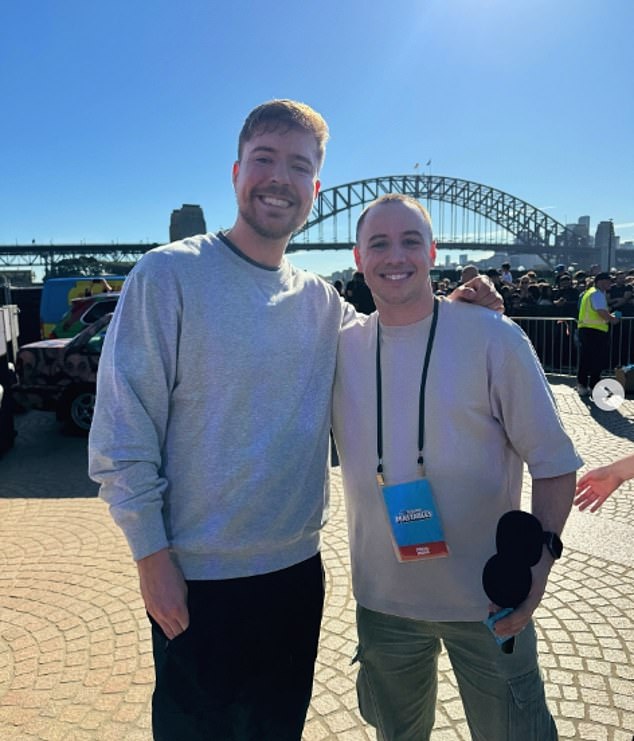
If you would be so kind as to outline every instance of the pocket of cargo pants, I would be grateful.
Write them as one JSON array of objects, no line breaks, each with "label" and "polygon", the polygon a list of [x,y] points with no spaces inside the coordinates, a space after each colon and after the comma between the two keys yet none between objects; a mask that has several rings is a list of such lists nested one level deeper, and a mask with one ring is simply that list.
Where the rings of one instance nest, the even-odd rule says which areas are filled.
[{"label": "pocket of cargo pants", "polygon": [[526,674],[510,679],[508,683],[510,695],[509,710],[509,737],[521,741],[556,741],[558,737],[554,722],[546,703],[543,681],[539,669],[535,668]]}]

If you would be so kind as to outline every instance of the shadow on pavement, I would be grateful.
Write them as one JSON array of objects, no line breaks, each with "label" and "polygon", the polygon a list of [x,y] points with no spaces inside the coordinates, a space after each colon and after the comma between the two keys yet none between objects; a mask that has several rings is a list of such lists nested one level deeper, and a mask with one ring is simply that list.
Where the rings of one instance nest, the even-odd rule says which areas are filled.
[{"label": "shadow on pavement", "polygon": [[14,446],[0,458],[0,498],[91,498],[97,496],[98,485],[90,480],[87,473],[87,438],[68,434],[52,412],[30,411],[15,417],[16,436]]},{"label": "shadow on pavement", "polygon": [[[616,436],[629,440],[634,440],[634,418],[625,414],[619,409],[607,411],[602,410],[595,404],[590,396],[585,397],[580,397],[580,401],[587,407],[589,414],[596,423],[600,425],[607,431]],[[575,378],[567,376],[562,376],[547,374],[548,380],[552,387],[561,386],[567,386],[574,388],[576,384]],[[633,394],[626,394],[626,399],[631,399]]]}]

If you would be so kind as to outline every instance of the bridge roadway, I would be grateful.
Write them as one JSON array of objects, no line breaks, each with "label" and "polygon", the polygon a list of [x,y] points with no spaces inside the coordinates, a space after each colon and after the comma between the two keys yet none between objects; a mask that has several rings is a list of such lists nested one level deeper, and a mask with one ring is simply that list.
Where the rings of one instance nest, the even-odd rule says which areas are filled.
[{"label": "bridge roadway", "polygon": [[[49,269],[62,259],[85,257],[94,257],[109,262],[135,262],[146,252],[158,246],[160,243],[138,243],[136,244],[73,244],[44,246],[34,245],[0,245],[0,268],[15,268],[44,267]],[[589,265],[600,261],[601,250],[580,247],[568,251],[564,259],[550,248],[537,244],[511,244],[488,242],[437,242],[437,249],[468,253],[482,251],[490,251],[506,254],[538,254],[552,262],[561,258],[566,263],[576,263],[580,265]],[[288,253],[300,251],[315,251],[352,250],[353,242],[303,242],[300,235],[296,240],[290,243],[287,249]],[[625,261],[632,261],[632,250],[615,250],[615,261],[619,264]]]},{"label": "bridge roadway", "polygon": [[[72,739],[76,741],[148,741],[150,737],[150,702],[153,672],[148,628],[127,546],[86,475],[86,440],[62,435],[51,413],[31,412],[17,420],[19,432],[15,448],[0,460],[0,736],[5,741]],[[564,557],[555,565],[547,594],[536,615],[548,699],[562,738],[578,741],[633,741],[634,719],[634,482],[615,493],[595,515],[573,511],[566,528]],[[347,538],[339,469],[333,469],[332,512],[324,535],[327,596],[313,697],[303,741],[363,741],[375,737],[357,714],[354,682],[356,668],[349,663],[355,648],[354,601],[351,592]],[[565,425],[589,467],[631,453],[634,430],[634,400],[627,400],[618,412],[601,412],[576,396],[570,379],[550,378]],[[445,652],[440,659],[440,680],[434,741],[466,741],[469,737],[455,681]]]}]

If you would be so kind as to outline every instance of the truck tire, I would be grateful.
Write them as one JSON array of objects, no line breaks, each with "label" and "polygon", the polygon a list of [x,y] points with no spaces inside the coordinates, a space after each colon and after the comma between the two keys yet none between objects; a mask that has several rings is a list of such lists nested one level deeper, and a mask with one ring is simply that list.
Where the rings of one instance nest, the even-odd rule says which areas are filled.
[{"label": "truck tire", "polygon": [[60,402],[61,406],[59,417],[65,421],[69,431],[78,434],[87,435],[91,426],[94,409],[96,393],[96,389],[94,385],[88,384],[74,385],[66,391]]}]

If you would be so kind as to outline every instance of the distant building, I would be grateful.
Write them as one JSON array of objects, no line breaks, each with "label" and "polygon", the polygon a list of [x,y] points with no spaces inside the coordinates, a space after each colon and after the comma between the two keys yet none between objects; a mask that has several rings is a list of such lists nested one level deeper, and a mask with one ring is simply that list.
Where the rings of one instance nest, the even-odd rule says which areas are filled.
[{"label": "distant building", "polygon": [[556,239],[556,248],[561,253],[567,253],[578,248],[589,248],[593,246],[594,239],[590,234],[590,216],[585,215],[578,218],[577,223],[569,223],[565,225],[566,231],[559,234]]},{"label": "distant building", "polygon": [[24,286],[29,286],[33,284],[34,274],[32,270],[14,270],[0,270],[0,286],[4,283],[15,287]]},{"label": "distant building", "polygon": [[202,209],[199,205],[189,204],[183,204],[182,208],[173,210],[171,215],[169,231],[169,238],[171,242],[200,234],[207,233],[206,225]]},{"label": "distant building", "polygon": [[602,249],[607,248],[614,239],[614,229],[612,221],[600,221],[597,227],[595,235],[595,247]]},{"label": "distant building", "polygon": [[578,218],[578,224],[580,228],[580,232],[585,236],[588,237],[590,232],[590,215],[585,215]]},{"label": "distant building", "polygon": [[600,221],[597,227],[595,235],[595,247],[601,250],[600,266],[604,270],[608,270],[615,264],[615,251],[618,245],[614,232],[614,226],[612,221]]},{"label": "distant building", "polygon": [[583,223],[581,221],[571,224],[567,224],[566,227],[571,232],[578,238],[582,240],[587,241],[589,234],[589,224]]}]

